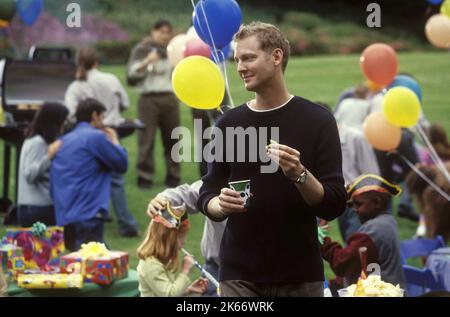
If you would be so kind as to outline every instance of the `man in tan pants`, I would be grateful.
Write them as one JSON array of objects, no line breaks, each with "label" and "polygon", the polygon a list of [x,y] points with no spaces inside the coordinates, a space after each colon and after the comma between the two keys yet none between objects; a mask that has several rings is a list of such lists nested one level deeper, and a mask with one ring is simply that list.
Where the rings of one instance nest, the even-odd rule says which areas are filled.
[{"label": "man in tan pants", "polygon": [[171,81],[172,67],[167,58],[166,47],[172,36],[172,27],[169,21],[161,20],[154,24],[151,32],[151,36],[141,41],[132,51],[128,65],[128,82],[136,87],[140,94],[140,98],[138,102],[138,117],[146,127],[138,132],[138,151],[137,172],[138,176],[137,183],[140,188],[147,189],[152,186],[155,174],[154,161],[154,142],[157,126],[161,129],[167,170],[165,182],[167,186],[174,187],[178,185],[180,180],[180,167],[171,156],[171,149],[176,141],[171,139],[171,131],[180,125],[180,119],[178,102],[173,92]]}]

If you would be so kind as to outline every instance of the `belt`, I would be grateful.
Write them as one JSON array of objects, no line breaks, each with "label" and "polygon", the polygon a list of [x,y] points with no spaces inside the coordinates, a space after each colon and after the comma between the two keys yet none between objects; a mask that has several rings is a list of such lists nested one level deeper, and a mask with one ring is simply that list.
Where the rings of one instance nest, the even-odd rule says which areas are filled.
[{"label": "belt", "polygon": [[148,93],[144,93],[141,95],[146,97],[149,96],[161,96],[172,95],[175,93],[171,92],[146,92]]}]

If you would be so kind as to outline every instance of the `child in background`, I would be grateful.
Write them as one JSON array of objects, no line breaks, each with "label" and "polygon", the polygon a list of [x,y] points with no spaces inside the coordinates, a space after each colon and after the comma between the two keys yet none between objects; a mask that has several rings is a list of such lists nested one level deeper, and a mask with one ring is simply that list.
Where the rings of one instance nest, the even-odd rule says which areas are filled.
[{"label": "child in background", "polygon": [[[427,130],[427,135],[430,142],[439,158],[444,162],[450,161],[450,145],[445,128],[441,124],[433,123]],[[436,164],[432,158],[430,150],[426,147],[423,147],[418,150],[418,152],[421,164],[418,166],[421,167],[423,165],[431,166]],[[417,228],[415,237],[427,237],[427,222],[430,222],[430,220],[426,221],[425,217],[422,210],[421,211],[419,225]],[[416,178],[410,172],[409,179],[411,181]],[[435,223],[439,219],[432,219],[431,222]],[[425,191],[422,189],[421,193]]]},{"label": "child in background", "polygon": [[[357,282],[362,269],[358,249],[362,247],[367,247],[367,264],[378,263],[380,267],[382,280],[395,285],[399,284],[404,289],[405,280],[400,257],[399,240],[397,225],[395,218],[387,212],[388,203],[390,196],[396,196],[401,193],[401,189],[378,176],[373,174],[366,174],[361,176],[348,186],[349,203],[353,205],[354,209],[362,224],[358,230],[347,238],[345,247],[327,237],[325,238],[321,250],[323,258],[330,263],[331,268],[336,275],[344,278],[344,285],[329,285],[335,287],[346,287]],[[338,278],[334,283],[338,283]]]},{"label": "child in background", "polygon": [[137,251],[140,260],[137,268],[139,280],[139,288],[142,297],[175,297],[192,295],[196,293],[201,294],[205,292],[208,284],[206,279],[201,278],[192,283],[189,278],[188,275],[194,264],[193,258],[189,256],[184,257],[181,272],[177,274],[180,264],[178,258],[179,250],[183,247],[189,227],[189,223],[187,217],[183,218],[186,210],[172,209],[169,202],[165,209],[161,211],[159,215],[155,216],[150,223],[147,232],[145,240],[139,247]]}]

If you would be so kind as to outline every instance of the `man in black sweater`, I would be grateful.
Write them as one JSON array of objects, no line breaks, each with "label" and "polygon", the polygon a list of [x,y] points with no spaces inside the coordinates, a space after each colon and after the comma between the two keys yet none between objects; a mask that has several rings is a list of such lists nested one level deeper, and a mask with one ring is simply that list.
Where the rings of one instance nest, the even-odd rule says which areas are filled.
[{"label": "man in black sweater", "polygon": [[[256,98],[248,103],[226,112],[216,123],[224,138],[223,146],[214,153],[216,159],[208,165],[208,173],[203,179],[204,184],[201,189],[198,204],[199,209],[213,220],[220,221],[228,218],[220,250],[220,290],[222,296],[322,296],[324,274],[317,234],[316,216],[331,221],[344,211],[347,198],[342,175],[340,143],[335,119],[329,111],[305,99],[291,95],[288,91],[283,77],[290,51],[288,42],[276,26],[259,22],[255,22],[241,27],[235,36],[236,46],[235,57],[239,74],[243,78],[246,89],[255,92]],[[244,208],[244,202],[239,193],[228,188],[228,181],[250,180],[252,197],[249,208]],[[250,130],[256,131],[257,141],[249,144],[242,154],[234,143],[236,135],[230,136],[228,129],[237,128],[250,133],[243,136],[237,135],[238,141],[252,139]],[[271,171],[265,163],[270,160],[277,167]],[[265,148],[268,138],[278,140]],[[255,152],[262,154],[257,160],[248,159],[254,156]]]}]

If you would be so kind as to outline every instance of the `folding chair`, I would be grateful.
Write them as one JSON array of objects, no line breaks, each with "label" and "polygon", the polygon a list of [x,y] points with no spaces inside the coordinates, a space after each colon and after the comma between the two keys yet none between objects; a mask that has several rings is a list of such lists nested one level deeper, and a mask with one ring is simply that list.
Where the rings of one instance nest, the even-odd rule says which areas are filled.
[{"label": "folding chair", "polygon": [[430,254],[432,251],[445,246],[444,240],[443,240],[442,236],[437,236],[433,239],[426,239],[422,238],[402,241],[400,244],[400,252],[402,264],[406,264],[406,259],[414,257],[426,256]]},{"label": "folding chair", "polygon": [[407,296],[411,297],[415,296],[419,296],[430,291],[442,290],[432,271],[426,268],[421,269],[404,264],[403,269],[405,275],[406,283],[406,288]]}]

